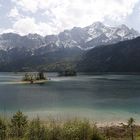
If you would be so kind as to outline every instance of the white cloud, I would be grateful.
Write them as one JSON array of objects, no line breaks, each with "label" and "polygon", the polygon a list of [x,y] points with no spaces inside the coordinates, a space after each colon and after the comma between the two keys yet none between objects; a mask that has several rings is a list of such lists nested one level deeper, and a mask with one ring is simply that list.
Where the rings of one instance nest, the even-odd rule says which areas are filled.
[{"label": "white cloud", "polygon": [[36,26],[35,22],[34,18],[25,17],[27,18],[22,18],[16,21],[13,26],[13,29],[17,32],[21,34],[24,34],[33,33],[37,31],[37,24]]},{"label": "white cloud", "polygon": [[11,0],[14,2],[19,6],[21,6],[23,10],[34,12],[38,11],[37,10],[37,6],[38,2],[37,4],[36,0]]},{"label": "white cloud", "polygon": [[[79,26],[81,27],[86,26],[90,24],[95,21],[104,21],[107,17],[110,21],[123,22],[133,11],[133,9],[136,4],[139,0],[11,0],[17,5],[15,6],[20,6],[23,11],[34,13],[38,12],[38,10],[44,10],[44,13],[41,15],[46,15],[46,19],[49,18],[49,22],[47,19],[46,22],[47,23],[43,23],[38,21],[38,25],[35,21],[35,19],[31,18],[24,18],[17,21],[14,25],[14,29],[24,33],[29,32],[36,32],[34,31],[40,32],[43,34],[48,34],[57,33],[65,29],[68,29],[73,27],[74,26]],[[44,32],[44,28],[46,29]]]},{"label": "white cloud", "polygon": [[48,0],[48,5],[46,15],[49,16],[54,17],[53,21],[54,25],[58,26],[58,31],[60,31],[64,29],[65,28],[71,28],[74,26],[86,26],[90,24],[95,21],[104,21],[106,17],[107,18],[113,21],[120,22],[121,22],[129,15],[133,12],[133,9],[138,0]]},{"label": "white cloud", "polygon": [[51,27],[49,26],[51,25],[41,22],[40,22],[37,24],[34,18],[26,17],[25,18],[21,18],[14,23],[13,28],[14,32],[21,33],[19,34],[24,35],[30,33],[37,33],[42,35],[51,34],[56,31]]},{"label": "white cloud", "polygon": [[18,9],[15,7],[12,9],[11,9],[8,15],[8,17],[13,18],[17,18],[15,19],[22,17],[19,13]]},{"label": "white cloud", "polygon": [[0,28],[0,34],[7,33],[12,33],[10,32],[15,33],[17,33],[11,28],[5,28],[7,29],[3,28]]},{"label": "white cloud", "polygon": [[2,33],[3,29],[1,27],[0,30],[0,35]]},{"label": "white cloud", "polygon": [[13,29],[9,28],[7,29],[1,29],[0,32],[1,34],[6,33],[12,33],[10,32],[15,33],[16,33]]}]

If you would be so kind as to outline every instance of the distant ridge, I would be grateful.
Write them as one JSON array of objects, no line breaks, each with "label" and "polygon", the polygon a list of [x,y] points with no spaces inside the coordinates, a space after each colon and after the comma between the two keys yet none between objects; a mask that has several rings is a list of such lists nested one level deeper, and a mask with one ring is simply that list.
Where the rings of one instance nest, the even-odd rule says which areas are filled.
[{"label": "distant ridge", "polygon": [[82,60],[78,65],[78,67],[79,71],[92,72],[140,72],[140,37],[137,38],[132,40],[125,41],[115,44],[104,46],[97,47],[85,53]]}]

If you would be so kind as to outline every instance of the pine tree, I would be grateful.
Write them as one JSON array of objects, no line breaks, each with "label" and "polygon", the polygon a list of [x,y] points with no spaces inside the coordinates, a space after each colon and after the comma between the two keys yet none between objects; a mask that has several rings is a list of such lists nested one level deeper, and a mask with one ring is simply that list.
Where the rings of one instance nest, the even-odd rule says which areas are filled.
[{"label": "pine tree", "polygon": [[135,120],[132,118],[131,117],[128,121],[128,126],[130,129],[130,131],[131,139],[134,140],[134,126]]},{"label": "pine tree", "polygon": [[12,137],[22,138],[25,134],[27,126],[28,120],[27,122],[27,117],[20,111],[19,111],[14,115],[13,116],[10,123],[10,133]]}]

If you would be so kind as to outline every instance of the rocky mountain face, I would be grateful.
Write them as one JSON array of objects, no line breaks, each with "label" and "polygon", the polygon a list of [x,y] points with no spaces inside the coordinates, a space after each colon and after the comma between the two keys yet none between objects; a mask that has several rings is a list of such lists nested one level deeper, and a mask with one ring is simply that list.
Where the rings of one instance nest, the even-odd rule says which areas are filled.
[{"label": "rocky mountain face", "polygon": [[57,71],[61,69],[61,68],[70,67],[74,67],[79,60],[80,60],[83,53],[96,47],[97,46],[112,44],[116,43],[121,41],[128,40],[138,37],[140,34],[136,31],[133,29],[129,29],[127,26],[123,25],[116,27],[105,26],[105,25],[100,22],[96,22],[91,25],[84,28],[74,27],[73,29],[62,32],[57,35],[48,35],[44,37],[37,34],[29,34],[25,36],[21,36],[17,34],[12,33],[8,33],[0,35],[0,71],[20,71],[25,69],[30,70],[44,69],[44,68],[51,71],[55,70]]},{"label": "rocky mountain face", "polygon": [[132,40],[125,41],[115,44],[104,46],[97,47],[92,49],[84,54],[83,59],[78,65],[77,67],[79,71],[92,72],[140,72],[140,61],[139,63],[140,57],[140,37],[137,38]]},{"label": "rocky mountain face", "polygon": [[61,48],[79,48],[83,50],[85,50],[93,48],[97,46],[108,44],[111,44],[126,40],[132,39],[138,37],[140,34],[136,31],[134,29],[130,29],[126,26],[125,25],[121,25],[117,27],[112,27],[106,26],[100,22],[96,22],[91,25],[84,28],[75,27],[71,30],[66,30],[57,35],[50,35],[43,37],[37,34],[29,34],[26,36],[21,36],[17,34],[9,33],[0,35],[0,50],[9,50],[18,47],[18,48],[22,48],[34,51],[35,50],[39,48],[44,48],[44,47],[50,51],[55,51]]}]

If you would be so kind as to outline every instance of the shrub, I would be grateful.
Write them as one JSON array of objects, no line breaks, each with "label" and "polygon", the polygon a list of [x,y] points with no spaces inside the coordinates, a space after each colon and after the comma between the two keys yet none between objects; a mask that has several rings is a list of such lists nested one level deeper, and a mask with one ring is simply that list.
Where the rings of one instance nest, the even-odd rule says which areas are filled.
[{"label": "shrub", "polygon": [[7,128],[7,126],[4,120],[0,118],[0,140],[6,140]]},{"label": "shrub", "polygon": [[46,130],[44,126],[42,126],[40,121],[38,117],[37,119],[35,119],[32,121],[31,122],[29,126],[29,129],[27,134],[27,138],[30,140],[47,140],[46,134]]},{"label": "shrub", "polygon": [[62,132],[63,134],[63,139],[66,140],[90,140],[91,138],[91,129],[88,121],[83,121],[83,122],[81,121],[75,120],[73,121],[69,121],[64,124]]}]

